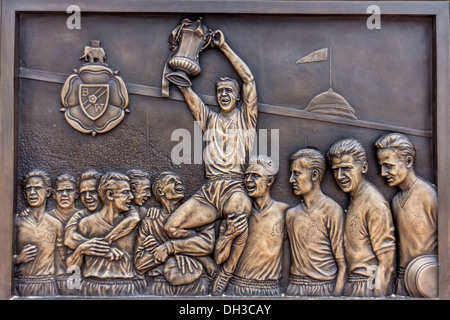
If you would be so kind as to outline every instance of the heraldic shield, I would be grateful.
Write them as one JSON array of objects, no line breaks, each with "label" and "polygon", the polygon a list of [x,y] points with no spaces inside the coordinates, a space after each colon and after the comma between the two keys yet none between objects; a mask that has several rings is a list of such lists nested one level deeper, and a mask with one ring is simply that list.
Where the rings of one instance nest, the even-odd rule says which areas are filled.
[{"label": "heraldic shield", "polygon": [[64,112],[66,121],[74,128],[80,132],[90,134],[94,136],[101,133],[106,133],[115,127],[121,122],[128,110],[128,93],[123,79],[118,75],[118,71],[112,70],[107,64],[98,62],[91,62],[85,64],[66,79],[61,94],[61,99],[63,107],[60,111]]},{"label": "heraldic shield", "polygon": [[92,84],[81,84],[79,87],[79,101],[82,109],[86,116],[90,119],[95,121],[103,115],[106,111],[109,99],[109,85],[105,84],[94,85]]}]

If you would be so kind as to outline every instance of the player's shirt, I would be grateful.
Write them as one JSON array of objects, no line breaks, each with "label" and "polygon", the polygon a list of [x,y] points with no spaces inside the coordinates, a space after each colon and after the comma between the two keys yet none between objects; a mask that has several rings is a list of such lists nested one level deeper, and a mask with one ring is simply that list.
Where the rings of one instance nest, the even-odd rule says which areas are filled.
[{"label": "player's shirt", "polygon": [[[59,213],[57,209],[53,209],[48,213],[55,218],[59,221],[60,221],[63,227],[63,240],[65,236],[65,227],[73,214],[69,216],[64,216]],[[65,261],[62,260],[61,257],[57,256],[57,258],[55,262],[57,267],[57,273],[66,273],[66,269],[67,269]],[[67,257],[68,253],[67,247],[65,245],[64,247],[64,256]],[[76,213],[79,210],[75,210]]]},{"label": "player's shirt", "polygon": [[396,194],[392,201],[392,209],[398,232],[399,266],[405,268],[411,260],[421,255],[432,254],[437,254],[437,197],[435,189],[430,183],[418,178],[412,187],[409,193],[402,199],[400,193]]},{"label": "player's shirt", "polygon": [[252,102],[246,102],[245,97],[241,107],[236,107],[235,111],[231,118],[227,120],[220,113],[212,111],[201,102],[200,112],[195,116],[195,120],[199,122],[204,133],[204,141],[207,141],[204,156],[206,176],[208,178],[224,174],[234,174],[243,175],[245,172],[245,166],[251,153],[256,132],[257,114],[257,101],[256,97]]},{"label": "player's shirt", "polygon": [[[66,225],[72,216],[73,215],[67,216],[67,217],[60,214],[57,209],[54,209],[50,211],[49,214],[60,221],[64,227]],[[79,210],[75,209],[74,213],[78,211]]]},{"label": "player's shirt", "polygon": [[373,266],[378,266],[377,256],[388,251],[395,250],[395,239],[393,221],[389,204],[381,193],[370,183],[366,182],[362,189],[353,199],[348,209],[345,223],[344,242],[345,254],[348,270],[348,274],[356,274],[369,277],[373,275]]},{"label": "player's shirt", "polygon": [[281,276],[281,272],[283,256],[283,244],[285,237],[285,223],[286,211],[290,206],[281,202],[274,201],[271,205],[263,211],[259,212],[253,207],[251,214],[248,221],[248,227],[249,233],[245,248],[242,253],[234,274],[239,277],[252,280],[278,280]]},{"label": "player's shirt", "polygon": [[286,220],[287,229],[291,250],[291,263],[290,274],[301,277],[309,277],[318,280],[324,281],[336,279],[337,271],[337,266],[336,259],[344,258],[343,234],[344,226],[344,213],[340,205],[328,197],[324,196],[308,209],[302,204],[288,210]]},{"label": "player's shirt", "polygon": [[17,241],[17,252],[19,253],[24,249],[26,245],[35,245],[37,248],[37,254],[35,259],[27,263],[20,264],[17,269],[17,275],[22,276],[30,276],[53,275],[56,273],[55,266],[55,256],[59,255],[58,248],[63,247],[63,227],[60,221],[45,212],[37,222],[30,214],[26,216],[16,215]]},{"label": "player's shirt", "polygon": [[[120,260],[110,261],[108,258],[97,256],[84,255],[85,262],[83,272],[83,276],[87,277],[110,278],[133,278],[135,275],[135,270],[133,264],[135,239],[136,237],[136,227],[132,231],[113,242],[110,246],[116,248],[123,252],[123,256]],[[79,232],[82,236],[90,239],[103,237],[109,234],[125,217],[121,213],[114,224],[110,224],[101,217],[100,212],[97,212],[80,220],[78,228]]]},{"label": "player's shirt", "polygon": [[71,250],[75,250],[80,244],[87,240],[86,238],[82,236],[77,232],[79,223],[83,218],[88,217],[91,213],[87,209],[83,209],[74,213],[65,226],[65,242]]},{"label": "player's shirt", "polygon": [[160,213],[155,219],[148,217],[144,217],[141,221],[136,248],[135,261],[136,269],[141,273],[149,272],[147,274],[154,276],[163,274],[163,266],[165,265],[155,261],[154,256],[154,250],[145,250],[140,244],[149,236],[153,236],[158,243],[159,244],[163,244],[170,240],[171,240],[176,254],[182,254],[194,257],[197,256],[205,256],[212,252],[215,242],[215,234],[214,223],[205,226],[197,229],[198,235],[184,239],[170,239],[166,233],[164,227],[170,215]]}]

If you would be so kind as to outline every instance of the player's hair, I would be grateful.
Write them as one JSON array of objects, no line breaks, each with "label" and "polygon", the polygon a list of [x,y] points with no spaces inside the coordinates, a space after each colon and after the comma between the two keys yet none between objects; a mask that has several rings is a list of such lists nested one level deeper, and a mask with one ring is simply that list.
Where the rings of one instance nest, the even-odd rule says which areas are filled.
[{"label": "player's hair", "polygon": [[98,182],[102,175],[101,173],[95,170],[91,169],[81,174],[77,181],[77,187],[79,190],[81,182],[88,180],[95,180]]},{"label": "player's hair", "polygon": [[262,167],[264,171],[264,175],[271,177],[276,177],[279,169],[277,164],[274,160],[267,156],[263,155],[257,155],[259,156],[250,158],[249,163],[247,169],[251,167],[252,166],[258,166]]},{"label": "player's hair", "polygon": [[151,180],[150,177],[149,173],[139,169],[129,169],[126,174],[130,179],[130,183],[132,184],[138,181],[139,180],[146,179]]},{"label": "player's hair", "polygon": [[161,197],[158,193],[157,190],[164,187],[165,185],[163,182],[164,178],[170,175],[179,176],[174,173],[170,171],[163,171],[165,172],[161,172],[155,180],[152,185],[152,191],[154,198],[157,202],[161,202]]},{"label": "player's hair", "polygon": [[42,179],[46,187],[51,188],[51,180],[50,176],[46,171],[38,169],[36,169],[31,171],[24,177],[23,181],[23,185],[24,189],[26,185],[27,184],[29,179],[33,177],[38,177]]},{"label": "player's hair", "polygon": [[411,156],[414,161],[416,155],[416,151],[414,146],[410,140],[404,135],[399,133],[389,133],[389,134],[379,137],[375,143],[375,147],[378,149],[392,149],[398,152],[401,156],[405,157]]},{"label": "player's hair", "polygon": [[129,177],[124,174],[119,173],[115,172],[108,172],[100,178],[98,186],[98,192],[99,196],[103,203],[106,199],[106,195],[108,191],[114,191],[117,187],[117,183],[120,181],[124,181],[128,182],[130,181]]},{"label": "player's hair", "polygon": [[63,174],[59,176],[55,179],[54,186],[54,188],[57,189],[60,183],[65,182],[69,182],[73,184],[73,186],[77,186],[77,180],[72,176],[68,174]]},{"label": "player's hair", "polygon": [[234,86],[236,90],[237,96],[241,95],[240,94],[240,85],[238,81],[236,79],[228,77],[221,77],[216,83],[216,88],[220,83],[225,82],[229,82],[233,83]]},{"label": "player's hair", "polygon": [[322,179],[326,170],[326,161],[325,157],[318,149],[311,147],[306,147],[308,148],[301,149],[297,151],[292,155],[290,159],[290,163],[291,163],[298,159],[303,158],[306,160],[311,170],[317,170],[319,175],[319,183]]},{"label": "player's hair", "polygon": [[356,161],[363,162],[367,162],[367,157],[366,152],[364,148],[360,142],[355,139],[348,138],[350,139],[344,139],[337,142],[332,145],[327,154],[329,160],[331,163],[332,158],[338,158],[344,155],[349,155],[353,157]]}]

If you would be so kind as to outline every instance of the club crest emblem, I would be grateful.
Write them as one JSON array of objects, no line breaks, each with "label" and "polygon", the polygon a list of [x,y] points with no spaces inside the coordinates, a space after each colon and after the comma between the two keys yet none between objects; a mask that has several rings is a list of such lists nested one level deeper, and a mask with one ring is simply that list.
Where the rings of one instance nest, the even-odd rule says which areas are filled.
[{"label": "club crest emblem", "polygon": [[75,73],[69,76],[65,82],[61,94],[61,99],[63,107],[60,111],[64,112],[66,121],[75,129],[83,133],[91,134],[93,137],[97,134],[106,133],[118,125],[123,119],[128,110],[128,93],[123,79],[118,75],[118,71],[114,71],[105,63],[106,57],[105,51],[100,46],[100,41],[94,39],[89,46],[85,46],[84,55],[79,59],[85,59],[87,62],[79,70],[75,70]]},{"label": "club crest emblem", "polygon": [[82,84],[79,87],[79,99],[81,107],[86,116],[90,119],[94,121],[103,115],[106,110],[108,104],[109,96],[109,84],[98,85]]}]

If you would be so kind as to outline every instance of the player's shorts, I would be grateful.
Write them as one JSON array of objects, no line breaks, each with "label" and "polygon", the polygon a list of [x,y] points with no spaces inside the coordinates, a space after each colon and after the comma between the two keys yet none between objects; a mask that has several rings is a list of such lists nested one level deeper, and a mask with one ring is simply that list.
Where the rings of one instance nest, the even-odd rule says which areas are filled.
[{"label": "player's shorts", "polygon": [[373,295],[373,288],[370,288],[368,284],[371,280],[369,277],[361,275],[355,275],[353,274],[349,276],[345,285],[343,294],[344,296],[367,297],[372,297]]},{"label": "player's shorts", "polygon": [[80,290],[76,288],[69,289],[68,283],[72,280],[69,279],[74,276],[73,275],[72,273],[63,273],[65,274],[60,274],[55,276],[55,279],[58,291],[58,295],[72,296],[76,296],[80,294]]},{"label": "player's shorts", "polygon": [[136,284],[136,278],[105,278],[89,277],[85,277],[81,285],[81,291],[82,295],[89,296],[134,296],[140,294]]},{"label": "player's shorts", "polygon": [[15,278],[15,283],[16,293],[21,296],[53,296],[58,294],[57,286],[55,280],[55,275],[42,275],[40,276],[19,276]]},{"label": "player's shorts", "polygon": [[234,275],[231,279],[226,292],[227,295],[242,296],[280,296],[280,286],[278,280],[260,280],[246,279],[235,276]]},{"label": "player's shorts", "polygon": [[228,174],[230,175],[219,175],[208,179],[207,181],[198,192],[191,197],[202,203],[206,204],[211,205],[217,209],[220,218],[224,218],[223,213],[223,209],[226,203],[233,193],[240,192],[244,194],[244,195],[248,197],[246,189],[244,183],[244,175]]},{"label": "player's shorts", "polygon": [[304,277],[300,276],[290,275],[289,283],[287,287],[285,292],[286,296],[331,296],[334,290],[336,281],[335,279],[331,280],[320,280],[314,279],[310,277]]},{"label": "player's shorts", "polygon": [[[349,275],[346,283],[344,287],[343,296],[363,297],[373,297],[374,293],[374,279],[371,277],[367,277],[362,275],[353,274]],[[386,296],[390,295],[393,291],[393,287],[394,281],[391,280],[387,289]]]},{"label": "player's shorts", "polygon": [[207,275],[203,275],[192,283],[181,285],[175,286],[170,284],[163,275],[159,275],[154,277],[153,281],[149,284],[148,291],[148,295],[161,296],[207,296],[209,293],[209,288],[211,283],[211,279]]}]

